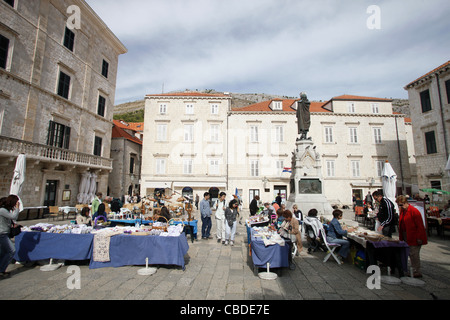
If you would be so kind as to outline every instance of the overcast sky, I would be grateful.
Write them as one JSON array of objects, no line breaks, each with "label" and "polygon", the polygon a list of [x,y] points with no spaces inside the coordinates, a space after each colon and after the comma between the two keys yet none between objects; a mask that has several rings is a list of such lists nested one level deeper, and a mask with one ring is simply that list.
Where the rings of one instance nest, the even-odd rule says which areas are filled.
[{"label": "overcast sky", "polygon": [[[143,99],[145,95],[187,89],[206,89],[242,93],[264,93],[298,97],[300,91],[306,91],[310,100],[326,100],[342,94],[350,94],[386,98],[407,98],[407,92],[403,89],[405,85],[442,64],[450,59],[450,0],[442,0],[210,0],[86,0],[90,5],[128,49],[128,53],[120,56],[116,95],[116,104]],[[375,12],[367,9],[372,5],[376,5],[381,9],[380,19],[376,20]],[[368,21],[371,26],[380,21],[380,29],[368,29]]]}]

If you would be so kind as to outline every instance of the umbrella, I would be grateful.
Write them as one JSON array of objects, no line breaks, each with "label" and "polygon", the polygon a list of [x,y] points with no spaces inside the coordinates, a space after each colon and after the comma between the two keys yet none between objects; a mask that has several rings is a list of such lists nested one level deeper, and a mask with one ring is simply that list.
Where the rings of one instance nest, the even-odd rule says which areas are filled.
[{"label": "umbrella", "polygon": [[397,176],[389,162],[386,161],[383,170],[381,177],[382,177],[382,183],[384,196],[386,197],[395,203],[396,189]]},{"label": "umbrella", "polygon": [[386,162],[383,169],[383,171],[381,176],[382,178],[383,193],[386,198],[387,198],[393,203],[397,213],[399,213],[399,209],[395,199],[396,193],[396,188],[397,176],[391,165],[387,160]]},{"label": "umbrella", "polygon": [[91,173],[91,177],[90,181],[88,197],[88,202],[91,202],[93,198],[94,199],[96,191],[96,187],[97,177],[98,177],[95,173]]},{"label": "umbrella", "polygon": [[87,203],[86,202],[85,199],[87,196],[87,192],[89,192],[89,187],[87,186],[90,186],[89,179],[90,181],[90,174],[89,172],[85,172],[82,176],[79,188],[79,194],[77,195],[77,199],[78,203],[83,204]]},{"label": "umbrella", "polygon": [[20,154],[17,159],[13,177],[10,190],[10,194],[20,196],[25,179],[26,169],[26,157],[24,154]]},{"label": "umbrella", "polygon": [[450,193],[450,192],[438,189],[432,188],[428,188],[426,189],[421,189],[419,190],[426,193],[439,194],[444,194],[449,195]]},{"label": "umbrella", "polygon": [[25,182],[26,166],[26,157],[24,154],[20,154],[17,159],[16,162],[16,166],[14,171],[13,178],[11,183],[10,192],[11,195],[17,195],[19,198],[20,207],[19,208],[20,211],[23,211],[23,204],[20,198],[20,195],[22,191],[24,180]]}]

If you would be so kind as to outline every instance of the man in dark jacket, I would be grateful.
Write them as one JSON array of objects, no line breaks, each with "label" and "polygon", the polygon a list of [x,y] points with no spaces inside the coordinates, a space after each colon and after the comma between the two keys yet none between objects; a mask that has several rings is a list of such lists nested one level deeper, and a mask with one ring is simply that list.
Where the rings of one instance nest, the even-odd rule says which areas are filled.
[{"label": "man in dark jacket", "polygon": [[383,196],[383,194],[379,191],[375,191],[372,195],[375,201],[379,202],[379,208],[377,218],[380,223],[380,225],[377,231],[381,231],[383,235],[388,237],[392,237],[392,234],[395,230],[395,226],[397,222],[396,216],[396,212],[394,204],[390,200]]}]

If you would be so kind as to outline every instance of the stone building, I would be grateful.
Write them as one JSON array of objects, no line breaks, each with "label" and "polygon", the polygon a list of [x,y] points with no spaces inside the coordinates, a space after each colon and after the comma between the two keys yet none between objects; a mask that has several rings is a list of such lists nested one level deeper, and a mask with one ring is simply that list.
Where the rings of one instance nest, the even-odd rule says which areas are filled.
[{"label": "stone building", "polygon": [[90,7],[82,0],[14,0],[0,2],[0,163],[0,191],[3,196],[8,194],[16,159],[21,152],[27,156],[26,178],[22,196],[25,206],[59,205],[76,205],[82,175],[87,172],[97,176],[98,190],[106,194],[108,185],[108,176],[112,169],[112,160],[110,156],[112,121],[118,62],[118,55],[128,52],[124,46]]},{"label": "stone building", "polygon": [[410,105],[416,155],[418,183],[420,189],[427,188],[435,188],[450,191],[450,179],[445,170],[450,150],[450,61],[447,62],[422,76],[408,84],[405,88],[408,92]]},{"label": "stone building", "polygon": [[120,198],[125,195],[134,195],[140,193],[141,165],[142,161],[142,147],[143,123],[130,123],[120,120],[113,120],[114,124],[112,131],[111,153],[111,157],[113,161],[113,169],[109,176],[109,188],[108,195],[116,198]]},{"label": "stone building", "polygon": [[227,190],[227,128],[231,97],[225,94],[210,94],[194,92],[172,93],[174,94],[147,95],[145,102],[145,120],[142,169],[141,180],[141,195],[152,195],[156,189],[168,188],[180,195],[183,194],[194,197],[197,193],[201,199],[205,191],[211,191],[216,198],[218,190]]},{"label": "stone building", "polygon": [[[156,188],[167,188],[179,193],[190,189],[201,198],[204,191],[215,190],[235,194],[237,190],[247,207],[254,195],[259,195],[263,201],[272,201],[279,192],[285,197],[289,193],[291,160],[297,136],[296,99],[276,99],[265,101],[241,108],[230,108],[230,98],[226,95],[211,95],[192,92],[148,96],[146,101],[141,194],[152,194]],[[367,192],[382,188],[381,173],[385,162],[389,161],[398,175],[398,192],[412,194],[415,190],[415,179],[411,122],[402,115],[393,113],[391,100],[385,99],[344,95],[325,102],[313,102],[311,108],[312,125],[310,134],[321,157],[325,194],[332,204],[351,205],[353,193],[363,198]]]}]

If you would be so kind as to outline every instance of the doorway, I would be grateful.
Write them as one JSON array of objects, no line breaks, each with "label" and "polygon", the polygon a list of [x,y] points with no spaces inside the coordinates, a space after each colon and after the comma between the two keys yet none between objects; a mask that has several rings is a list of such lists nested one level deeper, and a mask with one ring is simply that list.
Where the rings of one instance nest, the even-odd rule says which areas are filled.
[{"label": "doorway", "polygon": [[58,182],[57,180],[47,180],[45,189],[44,206],[56,206],[56,198]]}]

